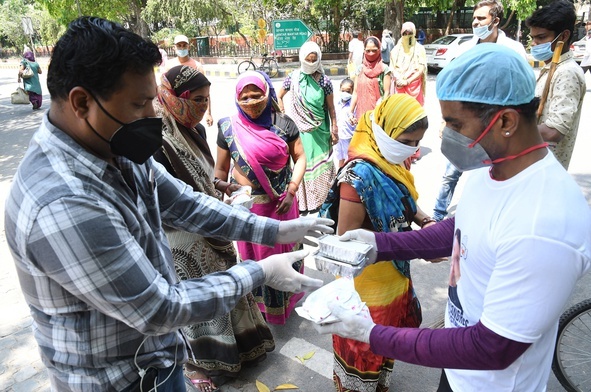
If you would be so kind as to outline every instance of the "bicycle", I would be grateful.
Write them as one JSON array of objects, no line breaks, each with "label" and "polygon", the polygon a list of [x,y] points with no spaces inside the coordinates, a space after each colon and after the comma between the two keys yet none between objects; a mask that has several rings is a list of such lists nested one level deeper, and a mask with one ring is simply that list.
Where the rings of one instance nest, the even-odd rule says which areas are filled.
[{"label": "bicycle", "polygon": [[552,364],[552,369],[556,377],[563,387],[569,392],[582,392],[591,390],[591,299],[587,299],[567,309],[560,317],[555,349]]},{"label": "bicycle", "polygon": [[262,60],[261,64],[257,67],[253,61],[254,53],[250,56],[249,60],[244,60],[238,64],[238,74],[241,74],[246,71],[251,70],[259,70],[264,72],[271,78],[275,78],[278,74],[278,64],[274,56],[269,56],[268,57],[266,53],[261,55],[262,56]]}]

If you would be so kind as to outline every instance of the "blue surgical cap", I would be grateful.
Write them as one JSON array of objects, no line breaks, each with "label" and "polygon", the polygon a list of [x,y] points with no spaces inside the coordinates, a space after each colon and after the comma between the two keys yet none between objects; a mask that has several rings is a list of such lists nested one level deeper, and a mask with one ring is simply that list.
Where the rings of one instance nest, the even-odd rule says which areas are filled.
[{"label": "blue surgical cap", "polygon": [[482,43],[469,50],[454,60],[439,73],[436,82],[436,90],[438,99],[442,101],[454,101],[480,103],[503,106],[513,106],[529,103],[534,97],[536,80],[531,66],[525,59],[514,50],[496,43]]}]

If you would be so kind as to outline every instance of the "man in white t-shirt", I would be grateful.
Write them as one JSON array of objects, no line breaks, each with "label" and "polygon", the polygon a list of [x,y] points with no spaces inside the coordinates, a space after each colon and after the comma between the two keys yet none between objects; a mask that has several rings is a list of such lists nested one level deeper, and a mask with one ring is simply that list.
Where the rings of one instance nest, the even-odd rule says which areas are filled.
[{"label": "man in white t-shirt", "polygon": [[[507,37],[503,31],[498,28],[503,16],[503,5],[497,0],[484,0],[477,3],[474,7],[472,24],[474,37],[460,46],[460,54],[469,50],[482,43],[494,43],[505,46],[514,50],[527,61],[527,55],[522,44]],[[448,161],[444,173],[440,190],[434,206],[433,216],[436,221],[442,221],[447,215],[447,210],[452,200],[455,188],[462,172]]]},{"label": "man in white t-shirt", "polygon": [[358,229],[344,234],[342,240],[356,239],[375,245],[370,260],[410,260],[416,258],[432,259],[452,255],[445,328],[437,330],[388,327],[374,324],[372,320],[334,304],[329,304],[330,311],[342,321],[317,327],[321,333],[331,333],[369,343],[368,349],[378,355],[424,366],[444,368],[438,391],[504,391],[535,392],[545,390],[550,371],[559,318],[579,279],[591,268],[591,211],[579,187],[550,152],[538,131],[536,113],[539,99],[534,97],[535,77],[531,66],[514,51],[501,45],[482,44],[460,56],[441,71],[437,78],[436,89],[446,126],[443,132],[442,153],[461,170],[473,170],[466,183],[455,217],[417,231],[394,233],[376,233]]},{"label": "man in white t-shirt", "polygon": [[349,42],[348,47],[349,56],[348,59],[348,63],[354,65],[355,72],[362,64],[364,48],[363,37],[362,33],[359,31],[354,31],[353,34],[354,38]]},{"label": "man in white t-shirt", "polygon": [[523,45],[519,42],[507,37],[505,33],[499,27],[504,11],[503,6],[499,0],[483,0],[474,5],[472,26],[474,37],[460,46],[461,54],[481,43],[496,43],[510,48],[514,50],[525,59],[527,60],[527,55]]}]

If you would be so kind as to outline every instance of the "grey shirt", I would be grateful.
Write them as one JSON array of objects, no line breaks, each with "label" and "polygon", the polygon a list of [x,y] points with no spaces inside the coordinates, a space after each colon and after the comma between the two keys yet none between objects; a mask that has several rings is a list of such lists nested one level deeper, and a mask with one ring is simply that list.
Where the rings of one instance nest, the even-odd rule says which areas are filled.
[{"label": "grey shirt", "polygon": [[172,255],[161,225],[215,237],[274,245],[279,222],[257,216],[242,208],[235,208],[199,193],[169,175],[161,165],[150,159],[141,166],[123,158],[117,158],[119,169],[92,155],[61,130],[52,125],[46,115],[40,128],[35,134],[15,177],[6,205],[5,227],[7,240],[14,259],[23,294],[33,316],[33,329],[44,363],[48,368],[53,390],[65,391],[98,390],[120,391],[139,379],[135,362],[144,369],[150,366],[162,368],[186,362],[188,354],[179,328],[228,313],[239,298],[264,282],[263,270],[255,262],[246,262],[219,273],[180,282],[176,278]]}]

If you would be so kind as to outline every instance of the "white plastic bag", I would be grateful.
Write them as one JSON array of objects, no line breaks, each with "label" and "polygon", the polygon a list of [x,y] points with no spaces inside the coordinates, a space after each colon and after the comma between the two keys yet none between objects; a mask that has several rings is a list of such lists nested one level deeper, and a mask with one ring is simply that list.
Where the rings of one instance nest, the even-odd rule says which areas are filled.
[{"label": "white plastic bag", "polygon": [[16,91],[11,94],[11,103],[14,104],[30,104],[28,94],[22,87],[18,87]]},{"label": "white plastic bag", "polygon": [[335,302],[344,308],[348,309],[357,313],[363,312],[369,316],[369,310],[364,302],[362,302],[358,293],[355,289],[353,280],[348,278],[338,278],[311,293],[304,302],[301,307],[296,307],[295,310],[299,316],[319,324],[329,323],[339,320],[332,315],[328,307],[328,302]]}]

